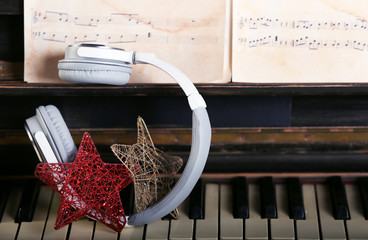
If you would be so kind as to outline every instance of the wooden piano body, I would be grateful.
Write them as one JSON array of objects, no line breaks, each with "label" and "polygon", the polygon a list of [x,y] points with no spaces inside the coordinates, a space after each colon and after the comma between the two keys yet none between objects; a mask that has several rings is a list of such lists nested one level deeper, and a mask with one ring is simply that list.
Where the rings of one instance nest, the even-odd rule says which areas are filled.
[{"label": "wooden piano body", "polygon": [[[161,220],[145,227],[125,229],[119,236],[100,224],[84,219],[78,221],[56,233],[52,230],[57,212],[59,197],[44,185],[36,197],[36,211],[32,222],[14,223],[14,218],[23,192],[27,191],[27,183],[33,179],[33,172],[38,160],[23,128],[24,120],[33,115],[39,105],[54,104],[61,110],[76,143],[80,142],[83,132],[87,131],[91,134],[104,161],[117,162],[110,150],[110,145],[114,143],[133,144],[136,140],[136,118],[141,115],[148,125],[156,146],[169,153],[182,156],[185,160],[190,150],[191,132],[191,118],[186,101],[179,87],[174,85],[130,85],[123,87],[28,84],[22,82],[23,40],[23,30],[22,1],[0,0],[0,151],[2,158],[0,200],[0,209],[5,208],[0,225],[0,239],[41,239],[52,239],[101,239],[192,239],[256,239],[252,232],[261,232],[257,239],[334,239],[368,239],[368,222],[363,217],[361,198],[356,186],[356,180],[368,175],[368,84],[220,84],[216,85],[198,84],[198,89],[207,101],[213,132],[211,152],[202,179],[206,187],[205,220],[185,220],[186,204],[182,213],[183,221],[178,223],[173,220]],[[314,230],[302,226],[306,220],[292,220],[286,212],[285,180],[292,177],[298,178],[302,183],[305,207],[310,209],[306,217],[314,219]],[[337,220],[333,219],[327,182],[331,176],[340,176],[344,182],[351,214],[351,220]],[[231,180],[236,177],[247,177],[250,206],[250,219],[233,219],[229,212],[232,207]],[[260,218],[257,208],[259,204],[259,178],[272,177],[275,184],[278,212],[278,219]],[[178,228],[183,232],[192,231],[189,238],[172,237]],[[318,234],[303,238],[299,235],[304,231]],[[228,231],[235,236],[224,236]]]}]

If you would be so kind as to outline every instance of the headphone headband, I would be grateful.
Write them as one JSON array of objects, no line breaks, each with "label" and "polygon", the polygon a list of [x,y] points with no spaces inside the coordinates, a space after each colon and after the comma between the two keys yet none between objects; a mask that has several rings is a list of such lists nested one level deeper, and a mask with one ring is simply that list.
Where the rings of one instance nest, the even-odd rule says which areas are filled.
[{"label": "headphone headband", "polygon": [[[67,70],[64,66],[69,63],[90,63],[126,67],[130,67],[126,64],[149,64],[157,67],[171,76],[180,86],[188,98],[189,104],[192,110],[201,107],[206,107],[205,101],[188,77],[178,69],[170,64],[158,59],[153,53],[147,53],[127,52],[121,49],[107,47],[103,45],[85,44],[77,45],[68,46],[65,53],[65,59],[59,61],[58,67],[60,71],[59,73]],[[63,78],[63,76],[59,74],[61,79],[75,83],[84,84],[86,83],[85,79],[81,80],[75,79]],[[110,82],[105,79],[99,83],[105,84],[110,84]],[[128,81],[124,81],[119,85],[124,85]],[[96,83],[93,80],[92,83]]]},{"label": "headphone headband", "polygon": [[[192,82],[179,70],[175,67],[157,58],[154,54],[148,53],[125,52],[121,49],[112,48],[101,45],[82,44],[77,46],[68,46],[65,53],[65,59],[59,61],[58,65],[60,79],[70,82],[82,84],[91,83],[121,85],[125,84],[128,80],[132,70],[128,64],[150,64],[161,69],[168,74],[180,85],[187,97],[190,107],[193,111],[192,145],[189,158],[181,177],[170,192],[162,199],[159,202],[140,213],[136,213],[128,218],[128,225],[143,225],[163,217],[168,214],[187,198],[198,180],[204,168],[209,152],[211,137],[211,130],[209,118],[206,109],[206,103]],[[39,132],[40,126],[33,127],[31,118],[26,120],[28,126],[30,139],[33,137],[34,145],[44,158],[49,161],[42,150],[51,148],[49,146],[43,147],[37,147],[43,143],[37,141],[35,134]],[[54,137],[47,137],[47,141],[51,141],[51,147],[55,145],[52,141]],[[46,123],[42,122],[37,125],[45,125],[50,128]],[[61,160],[70,162],[75,159]],[[38,121],[44,121],[42,116]]]}]

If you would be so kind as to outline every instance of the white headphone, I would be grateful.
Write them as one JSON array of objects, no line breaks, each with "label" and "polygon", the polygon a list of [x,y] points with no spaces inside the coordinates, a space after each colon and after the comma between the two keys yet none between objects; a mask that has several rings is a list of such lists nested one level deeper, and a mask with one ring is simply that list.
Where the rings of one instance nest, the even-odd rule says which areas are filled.
[{"label": "white headphone", "polygon": [[[159,68],[171,76],[181,87],[185,93],[188,99],[189,105],[193,112],[192,143],[190,155],[182,175],[173,188],[166,196],[153,206],[149,207],[142,212],[134,214],[128,218],[128,225],[141,225],[146,224],[163,217],[168,214],[186,199],[192,190],[199,178],[204,168],[208,156],[211,139],[211,130],[209,118],[206,109],[206,105],[204,100],[190,80],[179,70],[173,66],[157,58],[154,54],[146,53],[126,52],[121,49],[107,47],[103,45],[86,44],[75,46],[68,46],[65,53],[65,59],[59,61],[58,65],[60,78],[66,81],[79,84],[99,84],[122,85],[127,83],[132,72],[131,67],[127,64],[150,64]],[[76,156],[77,150],[70,133],[58,109],[55,106],[49,105],[47,106],[41,106],[36,109],[36,115],[30,118],[26,119],[25,127],[38,156],[42,162],[56,163],[59,162],[72,162]]]}]

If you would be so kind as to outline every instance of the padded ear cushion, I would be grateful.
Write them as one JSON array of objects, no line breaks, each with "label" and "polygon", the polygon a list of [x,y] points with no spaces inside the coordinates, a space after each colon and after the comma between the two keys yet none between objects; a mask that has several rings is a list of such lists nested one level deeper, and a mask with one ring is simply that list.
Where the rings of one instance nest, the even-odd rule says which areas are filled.
[{"label": "padded ear cushion", "polygon": [[62,116],[59,111],[54,105],[49,105],[45,107],[41,106],[38,109],[45,123],[50,135],[51,139],[53,140],[58,152],[59,152],[62,162],[70,162],[74,161],[74,159],[77,153],[77,149],[72,138],[68,128]]},{"label": "padded ear cushion", "polygon": [[72,83],[85,84],[100,84],[119,85],[123,85],[127,83],[130,77],[132,70],[130,66],[126,65],[120,65],[106,64],[87,61],[65,61],[61,60],[58,64],[59,72],[59,76],[62,80],[67,81]]}]

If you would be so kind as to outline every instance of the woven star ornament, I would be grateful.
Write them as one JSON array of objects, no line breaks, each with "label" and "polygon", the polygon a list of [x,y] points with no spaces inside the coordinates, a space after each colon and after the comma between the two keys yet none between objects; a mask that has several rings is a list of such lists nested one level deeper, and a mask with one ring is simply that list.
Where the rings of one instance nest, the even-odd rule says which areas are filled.
[{"label": "woven star ornament", "polygon": [[86,216],[101,222],[117,232],[121,232],[126,223],[123,207],[120,198],[119,192],[131,182],[130,174],[126,167],[122,164],[109,164],[103,162],[89,134],[85,133],[82,140],[75,160],[71,163],[40,163],[36,166],[35,175],[59,193],[61,197],[61,201],[55,225],[56,230],[75,221],[82,217]]},{"label": "woven star ornament", "polygon": [[[149,206],[154,204],[160,200],[170,191],[175,179],[175,175],[183,165],[183,162],[181,158],[176,156],[170,156],[154,146],[153,142],[146,125],[144,121],[141,117],[138,117],[137,122],[137,143],[132,145],[115,144],[110,147],[117,157],[129,170],[134,183],[135,197],[135,206],[137,212],[142,212]],[[178,212],[176,208],[171,214],[173,218],[178,218]]]}]

